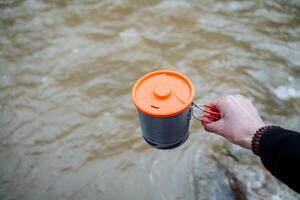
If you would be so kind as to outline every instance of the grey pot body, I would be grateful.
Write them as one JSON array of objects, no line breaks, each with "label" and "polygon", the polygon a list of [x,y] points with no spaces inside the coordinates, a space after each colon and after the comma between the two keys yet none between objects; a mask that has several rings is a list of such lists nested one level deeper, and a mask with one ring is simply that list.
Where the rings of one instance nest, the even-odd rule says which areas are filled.
[{"label": "grey pot body", "polygon": [[189,135],[190,126],[191,112],[191,106],[183,112],[175,116],[164,118],[157,118],[150,116],[138,111],[139,118],[144,139],[151,145],[156,148],[161,149],[169,149],[174,148],[185,142]]}]

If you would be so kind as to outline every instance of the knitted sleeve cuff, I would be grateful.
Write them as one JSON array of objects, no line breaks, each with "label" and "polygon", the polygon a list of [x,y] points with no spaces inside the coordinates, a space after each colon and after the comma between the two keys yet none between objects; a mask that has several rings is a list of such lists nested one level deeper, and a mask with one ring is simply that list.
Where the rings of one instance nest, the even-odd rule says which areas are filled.
[{"label": "knitted sleeve cuff", "polygon": [[269,130],[273,128],[280,128],[280,126],[268,125],[270,126],[265,126],[260,128],[260,129],[257,130],[252,139],[251,145],[253,153],[258,156],[260,156],[260,150],[259,145],[260,147],[260,141],[264,133],[265,133]]}]

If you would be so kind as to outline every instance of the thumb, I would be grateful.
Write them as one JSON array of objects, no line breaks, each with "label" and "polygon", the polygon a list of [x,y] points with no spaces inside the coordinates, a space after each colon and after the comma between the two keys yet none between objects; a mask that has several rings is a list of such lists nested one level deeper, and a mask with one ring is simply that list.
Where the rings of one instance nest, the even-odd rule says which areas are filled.
[{"label": "thumb", "polygon": [[202,121],[202,124],[204,128],[206,131],[215,133],[221,135],[221,133],[224,128],[223,129],[224,125],[224,120],[220,119],[220,120],[214,122],[208,123],[203,123]]},{"label": "thumb", "polygon": [[219,98],[217,99],[216,99],[209,103],[209,105],[215,106],[218,110],[221,110],[221,105],[223,101],[224,103],[224,98]]}]

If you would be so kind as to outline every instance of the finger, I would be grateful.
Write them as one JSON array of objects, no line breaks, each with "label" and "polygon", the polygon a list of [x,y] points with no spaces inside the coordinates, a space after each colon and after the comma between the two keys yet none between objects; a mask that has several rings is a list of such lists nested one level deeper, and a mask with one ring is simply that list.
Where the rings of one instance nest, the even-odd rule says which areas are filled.
[{"label": "finger", "polygon": [[201,117],[203,117],[215,120],[219,120],[220,118],[212,115],[204,114],[206,115],[201,115]]},{"label": "finger", "polygon": [[206,131],[215,133],[220,135],[220,134],[223,129],[224,125],[224,121],[222,120],[217,120],[219,121],[215,121],[208,123],[202,123],[203,126]]},{"label": "finger", "polygon": [[208,104],[205,104],[204,107],[211,109],[213,111],[219,112],[219,111],[216,107],[216,106]]},{"label": "finger", "polygon": [[221,118],[221,116],[220,112],[216,112],[208,110],[202,110],[205,112],[209,114],[218,118]]},{"label": "finger", "polygon": [[205,107],[209,107],[208,106],[213,108],[215,109],[211,109],[215,111],[216,110],[221,113],[222,113],[222,106],[221,106],[224,101],[225,101],[225,97],[221,97],[223,98],[218,98],[204,105]]},{"label": "finger", "polygon": [[202,119],[201,122],[203,124],[208,124],[212,122],[213,122],[213,120],[207,119]]}]

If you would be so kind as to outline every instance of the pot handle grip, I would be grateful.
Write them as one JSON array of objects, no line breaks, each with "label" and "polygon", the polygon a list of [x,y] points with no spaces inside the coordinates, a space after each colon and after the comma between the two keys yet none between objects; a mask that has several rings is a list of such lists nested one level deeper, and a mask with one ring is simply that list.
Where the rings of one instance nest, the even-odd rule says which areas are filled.
[{"label": "pot handle grip", "polygon": [[[198,105],[193,102],[192,103],[192,114],[193,118],[206,124],[219,120],[222,117],[220,112],[215,106],[208,104],[204,104]],[[202,114],[197,116],[196,117],[195,111],[193,110],[197,109],[205,113]]]}]

